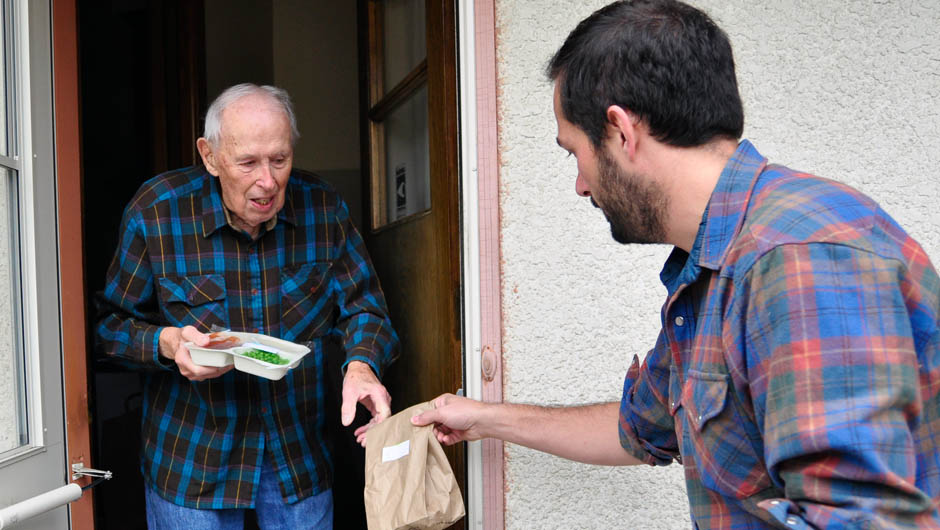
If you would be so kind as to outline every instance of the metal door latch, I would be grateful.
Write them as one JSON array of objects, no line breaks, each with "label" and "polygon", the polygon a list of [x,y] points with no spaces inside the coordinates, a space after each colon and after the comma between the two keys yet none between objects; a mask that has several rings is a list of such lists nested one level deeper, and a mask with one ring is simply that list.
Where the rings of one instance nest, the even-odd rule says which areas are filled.
[{"label": "metal door latch", "polygon": [[71,464],[72,474],[72,480],[76,480],[82,476],[86,476],[108,480],[112,479],[112,472],[88,468],[84,467],[83,461]]}]

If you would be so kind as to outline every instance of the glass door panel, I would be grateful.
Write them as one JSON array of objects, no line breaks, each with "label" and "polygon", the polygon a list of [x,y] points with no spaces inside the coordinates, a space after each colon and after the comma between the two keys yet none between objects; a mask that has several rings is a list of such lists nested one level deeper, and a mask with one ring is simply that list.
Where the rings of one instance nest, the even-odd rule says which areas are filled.
[{"label": "glass door panel", "polygon": [[16,171],[0,166],[0,346],[0,390],[0,395],[5,396],[0,402],[0,455],[24,445],[28,442],[27,436],[25,406],[26,402],[24,368],[20,315],[21,289],[19,283],[20,276],[18,272],[19,250],[17,228],[18,211],[17,202]]},{"label": "glass door panel", "polygon": [[384,90],[386,94],[400,82],[426,58],[425,0],[387,0],[382,2],[384,22],[383,26]]},{"label": "glass door panel", "polygon": [[387,189],[394,191],[387,194],[389,218],[389,223],[414,214],[424,212],[430,208],[430,186],[428,132],[428,97],[427,87],[423,86],[389,115],[384,122]]},{"label": "glass door panel", "polygon": [[428,114],[427,7],[425,0],[367,0],[369,36],[368,78],[369,110],[368,114],[371,229],[376,232],[394,223],[401,223],[431,209]]},{"label": "glass door panel", "polygon": [[[0,128],[0,156],[8,156],[10,152],[9,139],[9,132],[10,126],[8,119],[12,105],[11,91],[7,90],[9,75],[13,68],[12,58],[8,52],[11,48],[7,41],[10,35],[6,24],[0,24],[0,66],[0,93]],[[0,20],[5,21],[11,19],[10,6],[5,2],[0,2]]]}]

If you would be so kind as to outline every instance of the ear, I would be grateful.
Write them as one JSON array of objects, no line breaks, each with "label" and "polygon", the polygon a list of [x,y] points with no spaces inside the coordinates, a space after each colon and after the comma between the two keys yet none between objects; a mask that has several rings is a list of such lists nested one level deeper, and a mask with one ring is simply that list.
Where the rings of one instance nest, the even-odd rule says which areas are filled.
[{"label": "ear", "polygon": [[203,163],[212,176],[218,176],[219,174],[216,157],[208,141],[203,136],[197,139],[196,145],[202,159]]},{"label": "ear", "polygon": [[616,148],[624,152],[631,160],[635,157],[638,138],[638,133],[637,124],[632,113],[621,107],[616,105],[612,105],[606,110],[608,137],[616,140]]}]

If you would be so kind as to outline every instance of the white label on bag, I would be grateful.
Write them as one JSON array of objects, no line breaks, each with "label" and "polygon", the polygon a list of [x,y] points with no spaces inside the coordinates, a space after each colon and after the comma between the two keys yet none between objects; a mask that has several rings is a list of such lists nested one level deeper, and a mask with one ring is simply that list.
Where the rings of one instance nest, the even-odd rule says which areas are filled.
[{"label": "white label on bag", "polygon": [[406,440],[403,442],[396,445],[384,447],[382,451],[382,463],[399,459],[409,454],[410,448],[410,440]]}]

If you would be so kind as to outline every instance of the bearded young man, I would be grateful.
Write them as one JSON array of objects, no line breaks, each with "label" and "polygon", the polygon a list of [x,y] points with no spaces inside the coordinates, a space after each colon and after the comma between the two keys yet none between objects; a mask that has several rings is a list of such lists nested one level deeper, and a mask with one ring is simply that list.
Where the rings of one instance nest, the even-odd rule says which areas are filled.
[{"label": "bearded young man", "polygon": [[482,403],[446,394],[434,400],[438,408],[414,417],[416,425],[436,424],[438,439],[448,444],[491,436],[582,462],[612,465],[682,463],[694,528],[939,528],[940,516],[940,279],[923,250],[871,199],[845,185],[769,163],[743,135],[743,116],[729,40],[706,14],[679,1],[641,0],[612,3],[579,23],[550,62],[559,145],[577,157],[576,190],[604,212],[614,239],[622,243],[667,243],[675,246],[660,275],[668,293],[659,338],[641,365],[636,355],[626,376],[621,402],[569,407]]}]

